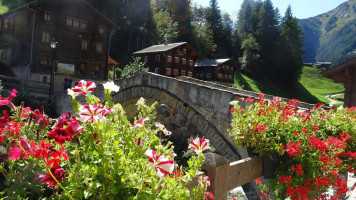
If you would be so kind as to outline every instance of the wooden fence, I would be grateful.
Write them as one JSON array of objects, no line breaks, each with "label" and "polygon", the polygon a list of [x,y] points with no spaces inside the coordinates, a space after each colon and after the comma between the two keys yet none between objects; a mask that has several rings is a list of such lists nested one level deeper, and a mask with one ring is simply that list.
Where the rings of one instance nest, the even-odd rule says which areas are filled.
[{"label": "wooden fence", "polygon": [[[228,191],[245,184],[255,180],[257,178],[263,176],[262,158],[260,157],[246,158],[238,161],[232,162],[221,156],[217,154],[211,153],[205,153],[205,160],[202,169],[206,171],[206,175],[210,177],[211,181],[210,187],[208,187],[208,191],[212,192],[215,199],[220,200],[226,200]],[[192,185],[198,184],[197,182],[193,182]]]}]

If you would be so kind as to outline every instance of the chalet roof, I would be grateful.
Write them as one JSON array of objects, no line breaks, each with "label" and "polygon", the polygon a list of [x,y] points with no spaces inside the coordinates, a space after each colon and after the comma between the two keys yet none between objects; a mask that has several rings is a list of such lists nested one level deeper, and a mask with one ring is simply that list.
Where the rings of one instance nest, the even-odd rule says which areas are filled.
[{"label": "chalet roof", "polygon": [[[92,9],[92,10],[107,21],[114,27],[117,29],[119,29],[119,26],[112,21],[101,13],[101,12],[91,5],[91,4],[84,0],[75,0],[76,1],[82,2]],[[28,7],[27,8],[31,5],[37,5],[43,2],[33,2],[26,4],[22,6],[8,11],[4,13],[0,14],[1,17],[1,15],[5,15],[7,14],[23,8],[24,8]],[[71,0],[73,1],[75,1],[73,0]]]},{"label": "chalet roof", "polygon": [[108,65],[116,65],[119,63],[110,57],[108,57]]},{"label": "chalet roof", "polygon": [[179,43],[171,43],[164,45],[166,44],[154,45],[149,47],[133,53],[134,54],[139,54],[150,53],[161,52],[165,52],[174,48],[178,47],[182,45],[187,44],[187,42],[181,42]]},{"label": "chalet roof", "polygon": [[322,72],[322,75],[325,77],[330,77],[335,74],[342,72],[345,70],[347,70],[348,67],[356,67],[356,57],[354,58],[349,60],[345,62],[331,68],[327,69]]},{"label": "chalet roof", "polygon": [[202,67],[217,66],[226,62],[230,60],[230,58],[226,58],[224,59],[218,59],[202,60],[196,61],[195,66],[196,67]]}]

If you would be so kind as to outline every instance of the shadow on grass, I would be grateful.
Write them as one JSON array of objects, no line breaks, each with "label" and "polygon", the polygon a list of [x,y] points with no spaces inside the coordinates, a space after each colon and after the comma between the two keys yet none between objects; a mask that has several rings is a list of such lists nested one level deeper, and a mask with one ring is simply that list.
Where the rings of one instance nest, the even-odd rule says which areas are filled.
[{"label": "shadow on grass", "polygon": [[238,85],[240,85],[241,86],[243,90],[248,90],[252,91],[252,89],[248,82],[245,79],[240,72],[236,72],[235,75],[235,80],[237,81]]}]

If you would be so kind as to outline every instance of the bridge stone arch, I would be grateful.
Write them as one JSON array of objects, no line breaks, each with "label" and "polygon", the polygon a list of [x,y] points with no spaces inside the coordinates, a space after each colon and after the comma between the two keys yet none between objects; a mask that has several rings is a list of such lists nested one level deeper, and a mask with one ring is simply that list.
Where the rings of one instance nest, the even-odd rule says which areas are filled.
[{"label": "bridge stone arch", "polygon": [[[227,129],[231,128],[230,122],[232,118],[230,112],[231,106],[228,102],[242,98],[249,98],[247,97],[257,98],[259,94],[254,92],[228,87],[222,85],[186,77],[173,78],[151,73],[142,73],[135,76],[115,81],[116,85],[120,86],[120,91],[112,96],[115,103],[122,103],[131,99],[142,97],[153,99],[161,103],[166,105],[170,108],[180,117],[182,117],[190,123],[195,125],[197,132],[209,139],[219,154],[227,158],[231,161],[239,160],[248,156],[244,148],[237,149],[227,132]],[[64,113],[71,109],[70,104],[71,98],[67,93],[55,96],[57,113]],[[99,85],[93,93],[102,100],[104,99],[104,90],[102,85]],[[299,107],[311,109],[312,105],[301,102]],[[272,99],[272,95],[265,95],[265,99]],[[244,102],[239,103],[244,107]],[[85,100],[83,96],[82,100]]]},{"label": "bridge stone arch", "polygon": [[[166,125],[168,129],[172,131],[174,136],[179,138],[180,136],[174,133],[177,131],[182,134],[179,126],[184,126],[185,130],[186,131],[191,133],[188,135],[199,135],[209,139],[211,144],[216,148],[217,153],[232,160],[242,159],[235,146],[208,120],[196,110],[180,99],[177,95],[172,93],[169,91],[165,91],[160,88],[149,86],[133,86],[121,90],[113,96],[113,101],[116,103],[124,103],[132,99],[137,99],[141,97],[155,100],[159,102],[157,110],[158,112],[157,119]],[[187,138],[186,133],[182,138]],[[178,93],[183,92],[178,89]],[[184,95],[184,92],[178,95]],[[160,111],[163,108],[165,112]],[[177,85],[173,86],[177,88]],[[170,114],[164,114],[168,112]]]}]

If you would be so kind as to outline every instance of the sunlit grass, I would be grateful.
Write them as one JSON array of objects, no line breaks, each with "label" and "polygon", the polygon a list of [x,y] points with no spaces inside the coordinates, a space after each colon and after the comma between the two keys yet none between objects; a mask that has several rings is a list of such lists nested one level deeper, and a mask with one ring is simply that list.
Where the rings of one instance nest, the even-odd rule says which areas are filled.
[{"label": "sunlit grass", "polygon": [[302,74],[298,85],[296,85],[294,90],[291,90],[282,86],[276,85],[270,81],[262,80],[256,80],[246,76],[238,72],[235,75],[235,80],[234,87],[247,90],[288,98],[293,98],[310,103],[314,103],[321,102],[328,104],[329,102],[325,95],[333,94],[342,93],[344,89],[343,84],[334,83],[331,79],[327,79],[320,74],[321,70],[315,68],[303,67]]},{"label": "sunlit grass", "polygon": [[2,4],[2,0],[0,0],[0,14],[4,13],[8,11],[8,7],[7,7],[3,5]]}]

